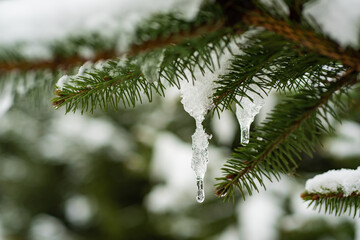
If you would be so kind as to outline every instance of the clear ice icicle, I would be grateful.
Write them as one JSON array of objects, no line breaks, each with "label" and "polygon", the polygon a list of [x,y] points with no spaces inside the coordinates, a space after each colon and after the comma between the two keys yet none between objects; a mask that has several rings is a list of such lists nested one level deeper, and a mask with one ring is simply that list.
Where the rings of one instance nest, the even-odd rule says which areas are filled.
[{"label": "clear ice icicle", "polygon": [[196,176],[197,190],[197,195],[196,199],[199,203],[203,202],[205,198],[204,185],[204,177],[206,172],[207,166],[209,160],[208,153],[208,146],[209,142],[208,141],[210,137],[203,128],[202,124],[202,120],[196,120],[196,128],[195,132],[192,136],[192,148],[193,152],[191,166],[194,171]]},{"label": "clear ice icicle", "polygon": [[212,101],[211,97],[213,93],[214,85],[213,81],[209,81],[205,79],[197,79],[194,83],[185,81],[181,83],[182,102],[185,110],[195,119],[196,124],[196,128],[195,132],[192,136],[192,150],[193,152],[192,157],[191,166],[194,171],[196,176],[197,188],[198,188],[196,200],[200,203],[204,201],[205,197],[204,188],[204,178],[207,168],[207,164],[209,160],[208,151],[208,146],[210,137],[205,131],[202,125],[202,123],[208,110],[212,107]]},{"label": "clear ice icicle", "polygon": [[[194,118],[196,123],[196,128],[195,132],[192,136],[192,149],[193,153],[192,157],[191,166],[194,171],[196,176],[197,194],[196,199],[199,203],[203,202],[205,198],[204,185],[204,179],[209,159],[208,148],[210,136],[205,132],[202,123],[207,113],[213,106],[213,95],[216,89],[218,76],[225,73],[228,66],[229,66],[232,53],[237,53],[239,50],[237,45],[234,41],[231,45],[232,51],[226,50],[219,60],[215,52],[211,53],[214,63],[217,59],[222,63],[215,67],[213,72],[204,74],[197,67],[191,74],[187,69],[185,73],[188,79],[183,79],[180,83],[180,90],[182,99],[181,101],[186,112],[188,112],[190,116]],[[193,75],[197,79],[190,79]]]},{"label": "clear ice icicle", "polygon": [[237,96],[237,100],[240,102],[241,106],[239,105],[236,106],[236,116],[239,122],[240,128],[240,133],[241,137],[240,142],[243,146],[249,143],[250,135],[250,128],[251,124],[254,120],[255,117],[259,112],[265,102],[263,95],[264,95],[261,89],[256,85],[253,84],[249,86],[254,90],[252,91],[247,90],[246,94],[254,101],[252,101],[247,97],[241,97]]},{"label": "clear ice icicle", "polygon": [[204,201],[205,197],[204,186],[204,182],[203,178],[202,178],[198,176],[196,179],[197,189],[197,194],[196,198],[197,202],[202,203]]},{"label": "clear ice icicle", "polygon": [[250,135],[250,130],[251,122],[249,121],[242,121],[240,124],[240,132],[241,144],[244,145],[248,144],[249,143]]}]

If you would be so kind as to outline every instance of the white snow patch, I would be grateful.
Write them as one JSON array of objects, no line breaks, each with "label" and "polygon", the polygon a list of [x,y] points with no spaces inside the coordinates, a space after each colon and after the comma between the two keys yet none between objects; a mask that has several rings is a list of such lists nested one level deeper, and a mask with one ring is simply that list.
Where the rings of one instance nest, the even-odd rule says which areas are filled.
[{"label": "white snow patch", "polygon": [[256,117],[256,124],[258,124],[262,123],[271,112],[273,110],[277,103],[277,96],[274,90],[273,90],[269,92],[267,98],[266,96],[265,102],[263,106],[260,110]]},{"label": "white snow patch", "polygon": [[356,0],[320,0],[316,1],[313,1],[309,4],[305,5],[304,13],[309,15],[313,17],[317,22],[321,26],[322,30],[344,47],[347,46],[355,46],[359,47],[359,35],[360,13],[360,1]]},{"label": "white snow patch", "polygon": [[30,231],[30,239],[33,240],[59,240],[66,239],[69,237],[66,231],[66,227],[56,218],[49,215],[41,214],[37,216],[36,216],[32,222],[31,224]]},{"label": "white snow patch", "polygon": [[67,83],[68,85],[69,83],[70,77],[67,75],[63,75],[58,81],[56,84],[56,85],[59,90],[63,90],[63,89]]},{"label": "white snow patch", "polygon": [[48,158],[53,160],[68,161],[75,161],[76,157],[82,155],[78,147],[84,147],[91,151],[95,151],[104,146],[108,146],[121,156],[131,153],[132,145],[131,137],[126,132],[112,124],[113,123],[105,118],[94,118],[86,117],[86,115],[74,114],[65,116],[63,112],[59,112],[57,117],[53,121],[50,127],[51,131],[46,135],[42,137],[39,143],[39,147],[42,153]]},{"label": "white snow patch", "polygon": [[94,209],[90,201],[87,197],[80,195],[75,195],[66,200],[65,205],[65,215],[68,220],[73,224],[78,226],[82,226],[87,224],[91,219],[94,213]]},{"label": "white snow patch", "polygon": [[331,170],[327,172],[317,175],[311,179],[307,180],[305,188],[307,192],[312,193],[318,193],[323,194],[343,192],[344,196],[348,196],[355,192],[359,193],[360,189],[360,167],[356,168],[358,169],[353,170],[349,169]]},{"label": "white snow patch", "polygon": [[5,86],[0,93],[0,118],[4,116],[8,110],[12,107],[14,100],[13,84],[10,82],[11,83],[6,83]]},{"label": "white snow patch", "polygon": [[72,76],[64,75],[57,81],[56,85],[58,89],[62,91],[63,89],[66,85],[75,86],[74,82],[71,81],[72,79],[81,80],[77,77],[81,77],[85,76],[85,73],[91,69],[93,67],[97,69],[101,69],[106,62],[99,60],[94,64],[90,61],[85,62],[79,69],[77,74],[76,74]]},{"label": "white snow patch", "polygon": [[[239,211],[240,215],[240,219],[242,228],[242,240],[273,240],[278,239],[277,227],[278,219],[282,213],[282,209],[279,205],[278,201],[275,196],[267,195],[253,195],[249,201],[245,201],[242,205]],[[258,230],[261,229],[261,231]]]},{"label": "white snow patch", "polygon": [[221,234],[214,238],[214,240],[233,240],[240,239],[239,230],[236,226],[230,226],[226,228]]},{"label": "white snow patch", "polygon": [[155,180],[164,180],[165,184],[158,185],[152,189],[146,200],[146,204],[151,211],[158,212],[163,212],[169,210],[179,210],[193,203],[191,194],[192,190],[190,186],[193,186],[193,174],[188,165],[187,159],[191,158],[191,150],[188,144],[184,143],[175,136],[168,133],[160,133],[154,145],[154,149],[151,168],[151,177]]},{"label": "white snow patch", "polygon": [[230,111],[226,110],[221,113],[220,118],[219,118],[215,116],[214,117],[211,122],[211,126],[214,133],[214,137],[218,140],[219,143],[227,145],[231,145],[234,139],[235,138],[237,125],[233,115]]},{"label": "white snow patch", "polygon": [[241,239],[244,240],[274,240],[279,239],[277,227],[279,228],[280,220],[284,213],[283,204],[290,191],[292,193],[293,182],[290,177],[282,176],[280,182],[271,182],[268,180],[264,181],[268,189],[259,189],[260,193],[256,193],[252,196],[247,198],[246,201],[240,203],[237,209],[240,227]]},{"label": "white snow patch", "polygon": [[153,14],[158,13],[166,13],[172,11],[179,11],[185,19],[192,19],[196,14],[201,4],[202,0],[159,0],[155,1],[135,0],[61,0],[54,1],[40,0],[14,0],[0,2],[0,44],[5,45],[12,45],[16,42],[22,42],[26,43],[25,48],[27,53],[36,55],[38,57],[48,58],[49,54],[48,47],[43,43],[48,43],[60,39],[65,39],[66,37],[75,33],[94,32],[98,32],[104,36],[115,37],[121,32],[122,36],[122,40],[120,48],[124,48],[131,41],[136,25]]},{"label": "white snow patch", "polygon": [[360,124],[350,121],[343,121],[342,124],[337,126],[336,132],[337,137],[328,139],[324,144],[326,151],[335,156],[340,158],[353,157],[360,156]]}]

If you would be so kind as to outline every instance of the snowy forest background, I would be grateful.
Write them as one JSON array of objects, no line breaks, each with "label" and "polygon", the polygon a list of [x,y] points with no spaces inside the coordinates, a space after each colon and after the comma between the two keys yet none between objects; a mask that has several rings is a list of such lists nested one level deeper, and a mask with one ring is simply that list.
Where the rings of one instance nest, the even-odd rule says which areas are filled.
[{"label": "snowy forest background", "polygon": [[[354,239],[356,221],[349,217],[335,217],[315,212],[307,208],[300,197],[306,179],[320,172],[341,167],[356,168],[360,163],[360,110],[349,113],[342,125],[337,125],[337,135],[325,140],[324,148],[319,146],[314,159],[303,159],[295,177],[283,177],[280,182],[268,185],[268,189],[243,201],[239,197],[235,203],[222,201],[212,194],[215,181],[225,160],[239,140],[239,127],[232,112],[224,112],[220,118],[208,116],[204,125],[213,138],[210,142],[210,160],[206,177],[206,188],[207,198],[203,204],[198,204],[193,196],[196,190],[194,175],[190,167],[191,151],[191,136],[195,127],[194,121],[184,110],[180,102],[180,95],[177,89],[167,89],[166,98],[156,98],[153,103],[140,105],[135,108],[81,115],[71,113],[64,115],[64,109],[54,110],[50,102],[54,88],[46,88],[41,94],[28,92],[22,95],[13,96],[4,91],[0,93],[0,239],[9,240],[30,239],[34,240],[131,239],[208,239],[218,240],[239,239],[247,240],[346,239]],[[119,50],[125,48],[136,25],[154,13],[179,10],[187,20],[195,16],[201,0],[159,0],[155,1],[137,0],[75,0],[50,1],[42,0],[1,0],[0,5],[0,48],[17,46],[23,52],[34,58],[47,58],[47,45],[92,31],[116,44]],[[324,0],[312,2],[306,10],[319,22],[325,31],[342,45],[359,46],[360,2],[356,0]],[[277,101],[275,93],[267,101],[256,121],[260,122]],[[84,47],[83,54],[91,54]]]}]

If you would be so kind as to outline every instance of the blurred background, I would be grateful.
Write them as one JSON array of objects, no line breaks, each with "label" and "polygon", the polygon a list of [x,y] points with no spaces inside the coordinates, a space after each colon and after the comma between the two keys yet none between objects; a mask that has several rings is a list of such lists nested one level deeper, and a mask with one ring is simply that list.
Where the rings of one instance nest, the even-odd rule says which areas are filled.
[{"label": "blurred background", "polygon": [[[280,182],[268,183],[268,189],[243,200],[237,197],[235,202],[224,202],[213,195],[215,178],[221,176],[221,167],[239,141],[239,126],[232,112],[223,112],[221,118],[208,116],[204,124],[207,132],[213,135],[210,145],[210,160],[206,177],[206,198],[204,203],[198,204],[195,199],[196,188],[195,176],[190,167],[191,155],[191,137],[195,128],[194,120],[185,112],[180,102],[180,95],[177,89],[167,89],[165,98],[155,98],[153,102],[140,105],[133,109],[85,114],[64,113],[62,109],[54,110],[50,102],[53,88],[36,97],[40,101],[29,101],[30,92],[13,96],[0,92],[0,240],[79,240],[158,239],[265,240],[330,239],[345,240],[354,238],[356,221],[349,217],[335,217],[317,213],[307,208],[300,198],[306,179],[329,169],[345,168],[356,168],[360,163],[360,105],[349,111],[342,124],[335,124],[336,134],[324,140],[313,158],[304,157],[295,176],[284,176]],[[12,47],[17,43],[28,56],[44,59],[48,57],[47,43],[88,31],[96,31],[112,39],[116,38],[119,51],[126,48],[135,25],[153,13],[170,11],[175,9],[183,14],[184,18],[191,19],[196,13],[202,1],[173,0],[143,1],[139,0],[105,1],[66,0],[62,1],[30,0],[1,0],[0,5],[0,43],[2,47]],[[276,95],[272,94],[256,120],[256,124],[261,122],[277,101]],[[338,0],[327,6],[327,14],[333,14]],[[349,10],[349,18],[360,19],[359,11]],[[312,11],[321,16],[320,7],[315,2]],[[352,38],[348,37],[343,43],[352,45]]]}]

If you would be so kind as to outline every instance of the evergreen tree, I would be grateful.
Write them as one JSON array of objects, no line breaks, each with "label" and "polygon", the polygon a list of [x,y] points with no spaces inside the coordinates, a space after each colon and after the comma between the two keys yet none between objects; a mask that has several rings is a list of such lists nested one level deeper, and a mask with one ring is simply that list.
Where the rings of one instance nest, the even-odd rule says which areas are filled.
[{"label": "evergreen tree", "polygon": [[[304,6],[312,1],[287,0],[278,5],[267,5],[255,0],[251,1],[218,0],[214,2],[204,2],[195,19],[188,22],[175,13],[155,16],[139,26],[133,39],[133,43],[125,53],[115,52],[115,43],[95,34],[72,38],[53,46],[53,59],[45,61],[30,59],[12,49],[1,52],[0,70],[2,81],[2,88],[6,89],[8,79],[13,79],[16,86],[26,84],[21,79],[31,73],[37,75],[35,85],[40,88],[52,89],[58,77],[53,104],[55,108],[66,108],[66,112],[94,112],[97,108],[106,111],[119,108],[121,104],[127,107],[134,107],[145,99],[152,102],[154,93],[164,97],[165,89],[172,86],[183,88],[183,80],[195,85],[198,80],[196,72],[200,72],[206,79],[207,74],[218,71],[226,63],[221,59],[229,51],[232,55],[230,63],[217,79],[211,99],[213,116],[229,109],[235,112],[236,106],[245,110],[249,107],[256,108],[257,99],[264,99],[273,90],[279,95],[280,101],[260,126],[252,128],[248,145],[244,141],[235,148],[231,157],[222,168],[223,176],[218,178],[215,190],[217,196],[227,199],[233,198],[237,190],[243,198],[265,187],[265,180],[279,180],[285,174],[294,174],[301,160],[312,157],[324,137],[334,133],[333,123],[348,118],[351,111],[358,120],[360,55],[356,47],[344,48],[326,36],[315,21],[303,14]],[[326,181],[316,190],[303,192],[302,198],[317,208],[339,215],[350,212],[355,217],[360,204],[358,178],[355,172],[355,177],[349,179],[350,187],[344,187],[335,177],[335,188],[328,186]],[[59,71],[67,70],[72,71],[83,64],[77,75],[59,77]],[[96,53],[90,58],[86,58],[80,54],[81,47],[88,47]],[[102,59],[107,61],[99,65],[86,63],[90,60],[96,62]]]}]

